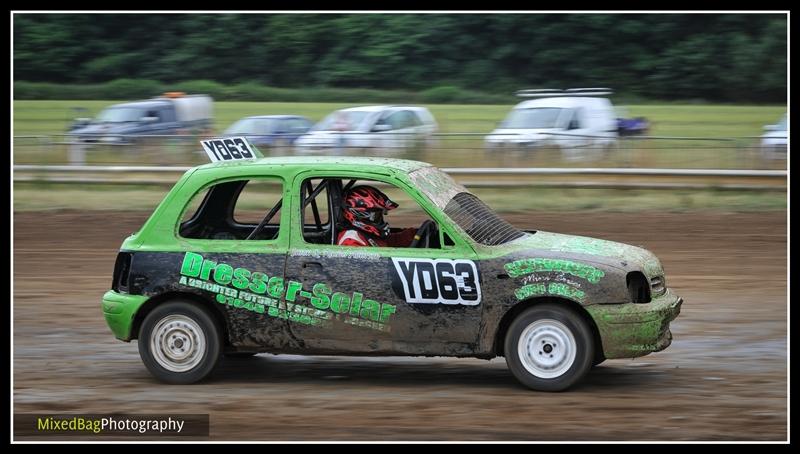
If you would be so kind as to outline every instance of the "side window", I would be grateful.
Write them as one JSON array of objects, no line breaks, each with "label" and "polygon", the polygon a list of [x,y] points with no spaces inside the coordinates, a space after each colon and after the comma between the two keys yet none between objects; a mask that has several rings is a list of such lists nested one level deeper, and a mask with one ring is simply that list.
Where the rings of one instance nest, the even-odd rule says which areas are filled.
[{"label": "side window", "polygon": [[257,134],[263,135],[267,135],[272,133],[276,131],[276,126],[277,122],[270,120],[263,121],[257,122],[257,127],[256,125],[255,131],[257,131]]},{"label": "side window", "polygon": [[[341,194],[339,201],[333,196],[337,220],[333,226],[337,244],[343,247],[367,246],[378,247],[398,247],[441,248],[440,237],[438,227],[423,208],[403,189],[394,185],[372,180],[353,180],[345,177],[330,185],[332,192]],[[398,206],[385,210],[380,208],[383,196]],[[351,209],[349,201],[357,205],[362,205],[364,209]],[[359,204],[358,200],[364,200],[364,204]],[[417,232],[421,238],[415,240]]]},{"label": "side window", "polygon": [[390,130],[395,130],[401,128],[402,120],[402,115],[401,117],[402,112],[395,112],[390,115],[380,122],[390,126]]},{"label": "side window", "polygon": [[330,189],[338,183],[338,180],[324,179],[307,179],[302,184],[302,191],[301,195],[302,205],[302,213],[303,235],[305,242],[319,244],[333,244],[333,231],[334,227],[331,223],[330,198],[332,192]]},{"label": "side window", "polygon": [[410,126],[414,126],[414,127],[423,125],[423,121],[419,118],[419,114],[417,112],[409,111],[409,120]]},{"label": "side window", "polygon": [[274,240],[279,236],[283,186],[279,178],[256,178],[222,182],[199,191],[186,206],[178,231],[181,237],[195,239],[228,240]]},{"label": "side window", "polygon": [[572,110],[569,123],[567,128],[571,130],[574,129],[579,129],[583,128],[584,121],[583,119],[584,113],[582,108],[577,108]]},{"label": "side window", "polygon": [[166,122],[172,122],[176,121],[175,118],[175,111],[171,109],[160,109],[158,112],[159,122],[165,123]]},{"label": "side window", "polygon": [[288,125],[285,132],[295,133],[304,132],[311,127],[310,123],[302,119],[296,118],[287,120]]}]

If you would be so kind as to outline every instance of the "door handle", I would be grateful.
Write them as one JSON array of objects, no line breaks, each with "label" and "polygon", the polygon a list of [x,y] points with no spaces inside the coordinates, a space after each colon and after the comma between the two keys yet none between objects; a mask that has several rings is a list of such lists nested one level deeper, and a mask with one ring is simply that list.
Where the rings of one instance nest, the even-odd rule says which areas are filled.
[{"label": "door handle", "polygon": [[302,268],[305,269],[314,267],[315,268],[323,268],[322,264],[318,262],[303,262],[302,264]]}]

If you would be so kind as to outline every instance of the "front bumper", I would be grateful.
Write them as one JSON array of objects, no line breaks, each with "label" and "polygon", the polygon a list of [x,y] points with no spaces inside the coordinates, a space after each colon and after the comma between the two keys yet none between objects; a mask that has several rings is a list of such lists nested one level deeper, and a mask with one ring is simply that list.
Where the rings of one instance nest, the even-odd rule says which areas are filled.
[{"label": "front bumper", "polygon": [[141,305],[145,303],[148,298],[146,296],[122,294],[112,290],[105,293],[102,299],[102,309],[106,322],[116,338],[125,341],[131,340],[131,330],[133,323],[134,317]]},{"label": "front bumper", "polygon": [[665,349],[671,344],[672,336],[669,325],[679,314],[683,299],[672,293],[668,288],[664,294],[652,299],[651,303],[643,304],[626,303],[622,304],[596,304],[585,307],[596,323],[601,338],[604,355],[606,359],[621,358],[630,358],[642,356]]}]

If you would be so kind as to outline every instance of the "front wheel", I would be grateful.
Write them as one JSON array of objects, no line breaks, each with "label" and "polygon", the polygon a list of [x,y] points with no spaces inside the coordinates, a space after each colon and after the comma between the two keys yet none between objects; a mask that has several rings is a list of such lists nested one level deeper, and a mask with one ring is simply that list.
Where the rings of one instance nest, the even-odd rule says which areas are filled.
[{"label": "front wheel", "polygon": [[221,329],[215,318],[205,309],[197,305],[181,301],[173,301],[158,306],[145,317],[140,330],[138,344],[141,358],[148,370],[159,380],[175,384],[190,384],[201,380],[210,374],[218,364],[222,353],[222,342]]},{"label": "front wheel", "polygon": [[506,335],[504,350],[508,367],[514,376],[523,384],[532,389],[542,391],[563,391],[578,382],[591,368],[594,356],[594,344],[591,329],[583,319],[573,311],[559,305],[550,303],[535,306],[521,313],[512,323]]}]

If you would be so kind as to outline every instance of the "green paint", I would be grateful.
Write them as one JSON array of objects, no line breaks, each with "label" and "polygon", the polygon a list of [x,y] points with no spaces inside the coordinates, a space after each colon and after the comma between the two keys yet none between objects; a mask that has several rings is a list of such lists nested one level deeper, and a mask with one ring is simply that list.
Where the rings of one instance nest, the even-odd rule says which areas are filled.
[{"label": "green paint", "polygon": [[602,341],[604,355],[608,358],[627,358],[641,356],[668,347],[671,338],[668,329],[669,322],[676,318],[680,311],[679,298],[675,295],[668,291],[664,295],[654,298],[650,303],[644,304],[627,303],[623,304],[595,304],[584,306],[597,325]]},{"label": "green paint", "polygon": [[285,300],[290,301],[295,301],[297,292],[302,289],[302,283],[294,281],[289,281],[287,288]]},{"label": "green paint", "polygon": [[131,332],[132,324],[135,315],[139,308],[149,299],[146,296],[121,294],[114,291],[108,291],[103,295],[102,302],[102,308],[104,317],[109,327],[116,338],[126,341],[136,334]]},{"label": "green paint", "polygon": [[350,306],[350,298],[346,294],[339,292],[335,292],[332,297],[330,306],[332,310],[337,313],[343,313],[348,311]]},{"label": "green paint", "polygon": [[[218,263],[205,259],[201,254],[186,252],[181,267],[179,284],[204,290],[215,294],[215,299],[218,303],[253,312],[279,318],[306,325],[324,325],[331,321],[335,313],[343,323],[385,331],[390,329],[385,324],[396,311],[396,306],[364,298],[363,293],[355,292],[351,295],[341,292],[332,293],[332,289],[324,283],[315,283],[310,291],[305,290],[302,283],[293,280],[285,281],[282,277],[274,276],[270,278],[264,273],[250,271],[244,268],[234,268],[224,263]],[[213,281],[202,279],[204,275],[210,276],[213,271]]]},{"label": "green paint", "polygon": [[275,276],[269,279],[267,286],[267,294],[275,298],[282,298],[284,290],[284,278]]},{"label": "green paint", "polygon": [[229,265],[223,263],[216,266],[214,270],[214,279],[218,284],[226,285],[230,283],[232,278],[233,272],[233,268]]},{"label": "green paint", "polygon": [[516,277],[537,272],[561,272],[585,279],[589,282],[594,283],[598,283],[605,273],[601,270],[592,266],[568,260],[543,258],[529,258],[515,261],[504,265],[505,269],[511,277]]},{"label": "green paint", "polygon": [[266,293],[267,287],[268,276],[260,272],[255,272],[251,274],[251,279],[250,283],[248,287],[250,291],[260,294]]},{"label": "green paint", "polygon": [[318,309],[324,310],[330,308],[330,298],[329,296],[332,290],[324,283],[318,283],[313,286],[312,291],[313,296],[310,300],[311,304]]},{"label": "green paint", "polygon": [[552,295],[561,296],[580,302],[585,302],[585,292],[567,284],[561,283],[550,283],[548,286],[548,293]]},{"label": "green paint", "polygon": [[518,300],[523,300],[531,297],[545,295],[546,293],[546,288],[545,284],[530,284],[524,286],[520,288],[515,291],[515,295]]},{"label": "green paint", "polygon": [[533,297],[549,295],[554,296],[559,296],[580,302],[584,302],[586,296],[584,292],[572,286],[561,283],[550,283],[546,285],[543,283],[529,284],[516,290],[515,295],[519,301]]},{"label": "green paint", "polygon": [[248,281],[250,277],[250,271],[246,269],[242,268],[237,268],[233,270],[233,279],[231,284],[238,289],[244,289],[248,287]]}]

